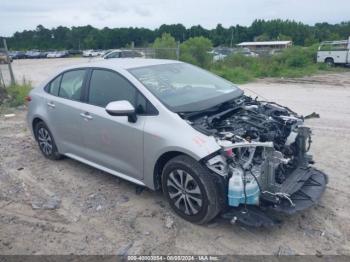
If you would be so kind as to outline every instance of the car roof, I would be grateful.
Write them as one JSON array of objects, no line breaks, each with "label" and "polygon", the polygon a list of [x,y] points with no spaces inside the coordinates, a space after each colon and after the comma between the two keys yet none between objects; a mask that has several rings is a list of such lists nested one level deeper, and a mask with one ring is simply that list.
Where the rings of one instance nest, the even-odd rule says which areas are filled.
[{"label": "car roof", "polygon": [[69,68],[65,68],[65,70],[78,68],[95,67],[99,67],[109,69],[127,69],[157,65],[169,64],[178,63],[183,63],[181,62],[176,60],[156,59],[134,58],[116,58],[118,59],[114,59],[104,60],[106,59],[95,61],[90,61],[86,63],[76,64],[78,65],[67,67]]}]

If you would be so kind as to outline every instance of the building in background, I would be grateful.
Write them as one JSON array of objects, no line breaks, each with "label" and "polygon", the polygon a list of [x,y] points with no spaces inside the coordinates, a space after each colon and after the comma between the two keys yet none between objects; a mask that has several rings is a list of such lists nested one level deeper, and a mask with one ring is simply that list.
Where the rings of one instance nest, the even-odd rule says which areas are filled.
[{"label": "building in background", "polygon": [[292,41],[264,41],[260,42],[243,42],[237,45],[238,46],[244,48],[248,48],[251,50],[257,50],[276,49],[283,49],[292,46]]}]

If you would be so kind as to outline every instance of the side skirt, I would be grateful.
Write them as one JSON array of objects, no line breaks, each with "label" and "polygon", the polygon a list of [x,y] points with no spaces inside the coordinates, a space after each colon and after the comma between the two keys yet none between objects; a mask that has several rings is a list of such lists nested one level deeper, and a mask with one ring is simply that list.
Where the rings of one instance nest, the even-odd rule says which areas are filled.
[{"label": "side skirt", "polygon": [[98,169],[116,176],[131,182],[141,186],[146,186],[143,182],[137,179],[133,178],[129,176],[113,170],[102,166],[100,165],[75,155],[73,154],[67,153],[64,155],[70,158],[71,158],[88,165]]}]

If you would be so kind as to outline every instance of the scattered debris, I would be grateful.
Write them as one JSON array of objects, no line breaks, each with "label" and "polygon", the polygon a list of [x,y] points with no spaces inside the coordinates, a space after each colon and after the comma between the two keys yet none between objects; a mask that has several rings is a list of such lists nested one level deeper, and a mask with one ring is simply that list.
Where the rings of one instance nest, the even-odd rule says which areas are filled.
[{"label": "scattered debris", "polygon": [[11,118],[17,116],[14,114],[5,114],[4,117],[6,119]]},{"label": "scattered debris", "polygon": [[5,246],[9,246],[11,243],[8,241],[4,241],[3,244]]},{"label": "scattered debris", "polygon": [[291,256],[296,255],[296,252],[291,249],[290,247],[286,246],[279,246],[278,251],[276,253],[277,256]]},{"label": "scattered debris", "polygon": [[206,226],[209,228],[214,228],[218,226],[220,224],[218,222],[214,222],[209,224]]},{"label": "scattered debris", "polygon": [[131,242],[127,244],[128,245],[123,246],[117,251],[117,255],[123,256],[127,256],[128,254],[129,249],[132,247],[133,243],[134,242]]},{"label": "scattered debris", "polygon": [[320,118],[320,115],[318,113],[314,112],[306,116],[304,116],[304,119],[319,118]]},{"label": "scattered debris", "polygon": [[61,199],[57,196],[55,195],[51,197],[46,201],[44,201],[36,200],[31,203],[32,209],[36,210],[40,209],[41,210],[52,210],[60,208],[61,203]]},{"label": "scattered debris", "polygon": [[322,257],[323,255],[323,254],[320,250],[316,250],[316,254],[314,254],[318,257]]},{"label": "scattered debris", "polygon": [[101,193],[94,193],[89,195],[86,201],[86,208],[92,210],[94,210],[98,211],[102,209],[102,206],[105,206],[109,203],[105,203],[107,202],[107,199],[105,195]]},{"label": "scattered debris", "polygon": [[138,184],[135,189],[135,193],[138,195],[140,195],[145,189],[146,188],[142,186],[138,186]]},{"label": "scattered debris", "polygon": [[125,203],[129,201],[129,197],[125,195],[121,195],[120,200],[119,198],[118,203],[122,203],[120,204]]},{"label": "scattered debris", "polygon": [[171,229],[173,227],[174,221],[172,218],[173,217],[168,216],[166,217],[165,226],[166,228]]}]

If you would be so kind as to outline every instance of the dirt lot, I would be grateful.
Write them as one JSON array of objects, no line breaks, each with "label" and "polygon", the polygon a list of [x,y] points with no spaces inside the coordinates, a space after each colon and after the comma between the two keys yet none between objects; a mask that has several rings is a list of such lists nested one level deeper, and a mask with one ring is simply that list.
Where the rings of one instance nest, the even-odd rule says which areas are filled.
[{"label": "dirt lot", "polygon": [[[329,174],[330,181],[320,204],[310,210],[290,217],[286,217],[282,225],[267,229],[256,229],[215,221],[209,225],[199,226],[188,223],[173,214],[161,194],[147,190],[139,192],[133,184],[127,182],[70,159],[53,162],[44,158],[30,135],[25,122],[25,110],[15,110],[16,117],[6,119],[0,114],[0,254],[201,254],[350,254],[350,175],[350,72],[297,79],[262,80],[242,86],[249,93],[255,92],[268,99],[282,103],[302,114],[319,113],[322,118],[309,120],[307,124],[312,127],[314,133],[312,151],[317,162],[316,167]],[[35,84],[54,71],[55,67],[78,61],[73,59],[58,59],[56,60],[27,60],[14,62],[14,70],[17,77],[24,76]]]}]

